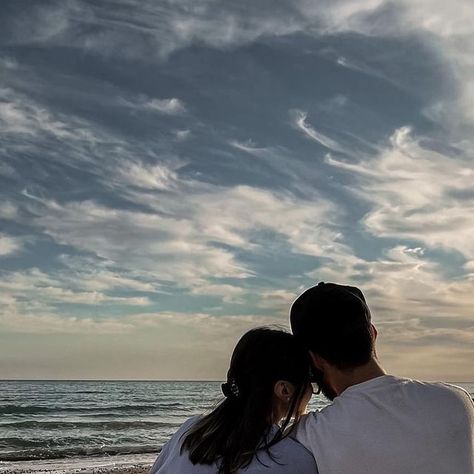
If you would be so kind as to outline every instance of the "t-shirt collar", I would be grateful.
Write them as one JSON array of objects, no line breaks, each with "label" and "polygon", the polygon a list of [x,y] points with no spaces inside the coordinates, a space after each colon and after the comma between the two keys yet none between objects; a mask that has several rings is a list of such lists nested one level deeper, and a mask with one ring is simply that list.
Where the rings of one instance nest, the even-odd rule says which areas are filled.
[{"label": "t-shirt collar", "polygon": [[396,378],[390,375],[384,374],[360,383],[352,385],[346,388],[340,395],[340,396],[349,392],[356,390],[364,390],[388,383],[394,380]]}]

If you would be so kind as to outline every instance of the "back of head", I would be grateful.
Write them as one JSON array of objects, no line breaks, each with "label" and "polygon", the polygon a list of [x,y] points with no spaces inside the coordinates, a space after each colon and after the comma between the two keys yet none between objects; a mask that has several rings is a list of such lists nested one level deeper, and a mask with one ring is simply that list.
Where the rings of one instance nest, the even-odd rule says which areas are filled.
[{"label": "back of head", "polygon": [[308,357],[296,338],[289,333],[274,328],[261,327],[249,331],[241,337],[234,349],[226,379],[235,383],[239,387],[241,399],[249,399],[254,397],[261,391],[266,391],[267,399],[272,396],[274,383],[279,380],[287,380],[297,385],[307,381],[309,366]]},{"label": "back of head", "polygon": [[[197,422],[185,436],[182,449],[188,451],[190,460],[195,464],[209,464],[218,463],[221,473],[232,473],[249,465],[259,449],[267,449],[283,437],[283,432],[292,417],[297,415],[297,410],[310,381],[310,365],[307,353],[294,336],[281,330],[269,328],[256,328],[244,334],[237,344],[233,352],[226,382],[222,387],[226,398],[210,413]],[[280,380],[290,381],[295,387],[287,417],[280,430],[272,439],[268,438],[272,424],[272,405],[275,383]]]},{"label": "back of head", "polygon": [[369,361],[373,353],[373,341],[370,312],[362,292],[356,287],[322,282],[304,292],[294,301],[290,311],[290,322],[293,333],[303,344],[307,349],[321,356],[328,362],[341,370],[351,369],[364,364]]}]

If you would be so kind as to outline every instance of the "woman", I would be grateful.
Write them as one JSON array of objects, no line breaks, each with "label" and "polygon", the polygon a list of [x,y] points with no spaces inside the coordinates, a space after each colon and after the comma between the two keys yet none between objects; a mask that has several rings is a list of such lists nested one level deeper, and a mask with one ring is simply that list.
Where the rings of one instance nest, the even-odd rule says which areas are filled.
[{"label": "woman", "polygon": [[208,415],[193,418],[187,421],[163,448],[150,474],[231,474],[244,472],[248,474],[265,472],[281,474],[286,473],[317,474],[315,460],[305,448],[289,436],[291,420],[298,421],[312,395],[310,362],[307,354],[299,345],[291,334],[276,329],[258,328],[246,333],[237,343],[232,356],[226,382],[221,387],[226,398]]}]

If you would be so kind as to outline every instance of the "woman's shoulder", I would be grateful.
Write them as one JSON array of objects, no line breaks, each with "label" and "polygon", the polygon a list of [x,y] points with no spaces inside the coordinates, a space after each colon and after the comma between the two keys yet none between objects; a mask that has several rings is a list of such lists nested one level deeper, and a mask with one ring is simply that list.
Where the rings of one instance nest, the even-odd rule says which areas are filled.
[{"label": "woman's shoulder", "polygon": [[280,441],[275,447],[284,452],[285,456],[292,459],[294,458],[305,462],[306,464],[315,465],[315,461],[313,456],[310,451],[305,448],[298,440],[291,435],[289,435]]},{"label": "woman's shoulder", "polygon": [[318,472],[316,463],[311,453],[295,439],[289,436],[288,435],[270,448],[271,458],[266,452],[260,452],[245,472],[246,474],[268,472],[282,474],[287,474],[297,472],[300,474],[317,474]]},{"label": "woman's shoulder", "polygon": [[[197,422],[201,415],[197,415],[190,418],[183,423],[169,440],[163,447],[149,474],[156,474],[160,472],[168,472],[167,468],[171,465],[182,464],[189,464],[186,458],[183,462],[181,451],[181,447],[184,436],[189,429]],[[178,471],[176,469],[170,472],[184,472],[184,470]]]},{"label": "woman's shoulder", "polygon": [[182,423],[171,438],[169,442],[169,443],[174,444],[181,444],[181,442],[183,438],[187,431],[189,431],[192,427],[202,416],[203,415],[196,415],[191,417]]},{"label": "woman's shoulder", "polygon": [[179,431],[183,432],[189,430],[198,420],[202,418],[202,415],[194,415],[186,420],[180,427],[178,430]]}]

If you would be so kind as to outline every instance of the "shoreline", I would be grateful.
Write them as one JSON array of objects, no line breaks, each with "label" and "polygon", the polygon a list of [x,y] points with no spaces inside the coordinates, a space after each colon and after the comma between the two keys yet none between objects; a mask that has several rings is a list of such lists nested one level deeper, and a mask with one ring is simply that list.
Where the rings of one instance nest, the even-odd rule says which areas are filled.
[{"label": "shoreline", "polygon": [[155,454],[145,454],[121,455],[102,457],[83,457],[60,459],[21,461],[0,461],[0,473],[3,474],[114,474],[147,474],[151,468],[159,453]]}]

